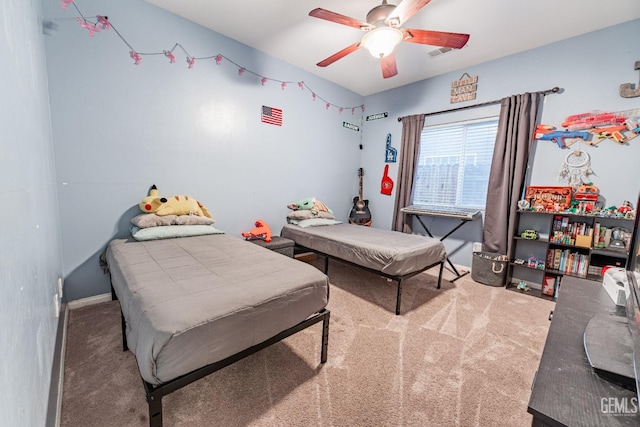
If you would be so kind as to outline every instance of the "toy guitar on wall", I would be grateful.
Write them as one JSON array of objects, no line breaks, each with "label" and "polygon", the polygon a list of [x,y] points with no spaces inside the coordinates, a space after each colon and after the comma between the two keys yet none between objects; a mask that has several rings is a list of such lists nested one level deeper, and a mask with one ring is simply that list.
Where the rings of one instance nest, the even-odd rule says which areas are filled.
[{"label": "toy guitar on wall", "polygon": [[369,200],[363,200],[363,177],[364,173],[362,168],[358,168],[359,184],[359,196],[353,198],[353,206],[350,213],[349,222],[352,224],[368,226],[372,225],[371,213],[368,206]]}]

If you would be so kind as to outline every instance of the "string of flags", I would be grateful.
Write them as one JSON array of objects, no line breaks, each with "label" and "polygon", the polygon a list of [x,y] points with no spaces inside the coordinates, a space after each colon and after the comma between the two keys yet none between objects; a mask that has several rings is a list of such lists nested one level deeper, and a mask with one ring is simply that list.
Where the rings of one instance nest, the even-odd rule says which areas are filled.
[{"label": "string of flags", "polygon": [[103,31],[112,30],[122,41],[129,49],[129,55],[133,61],[133,65],[140,65],[144,56],[164,55],[168,59],[171,64],[176,63],[176,56],[174,52],[178,50],[182,51],[186,58],[187,67],[190,69],[194,68],[196,61],[207,60],[215,60],[216,65],[221,65],[223,60],[237,67],[239,77],[248,74],[259,78],[262,86],[266,85],[270,82],[274,82],[279,83],[283,91],[290,85],[294,85],[303,90],[307,90],[311,92],[312,101],[321,100],[325,105],[326,111],[334,107],[341,114],[346,110],[350,110],[353,116],[357,110],[364,113],[365,109],[364,104],[356,106],[346,107],[340,106],[328,101],[320,96],[303,81],[285,81],[262,75],[239,64],[224,55],[219,53],[211,56],[197,57],[190,54],[180,43],[176,43],[171,49],[158,52],[141,52],[135,49],[122,35],[108,18],[107,16],[99,15],[91,17],[85,17],[77,6],[74,0],[61,0],[61,5],[63,10],[67,10],[69,5],[72,5],[80,16],[76,19],[80,26],[88,31],[88,37],[94,37],[95,33]]}]

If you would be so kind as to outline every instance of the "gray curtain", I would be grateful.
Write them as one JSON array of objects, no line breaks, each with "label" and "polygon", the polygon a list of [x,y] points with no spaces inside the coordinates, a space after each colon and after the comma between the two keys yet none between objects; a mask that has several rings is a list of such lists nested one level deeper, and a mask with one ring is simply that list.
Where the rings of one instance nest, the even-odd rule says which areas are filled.
[{"label": "gray curtain", "polygon": [[411,219],[406,223],[406,215],[399,210],[410,205],[413,186],[414,175],[420,147],[420,137],[424,124],[425,118],[424,114],[402,117],[402,130],[399,165],[398,175],[396,185],[396,194],[393,217],[392,230],[399,231],[410,234],[412,232],[411,223]]},{"label": "gray curtain", "polygon": [[511,255],[511,237],[514,235],[517,203],[522,194],[525,181],[530,150],[540,102],[544,97],[544,93],[526,93],[502,99],[497,134],[489,180],[484,221],[483,240],[483,251]]}]

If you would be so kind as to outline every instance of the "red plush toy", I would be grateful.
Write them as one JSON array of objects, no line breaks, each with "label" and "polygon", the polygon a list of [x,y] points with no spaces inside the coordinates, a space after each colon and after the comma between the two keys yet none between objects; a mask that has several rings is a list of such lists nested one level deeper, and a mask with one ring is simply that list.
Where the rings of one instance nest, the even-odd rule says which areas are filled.
[{"label": "red plush toy", "polygon": [[243,232],[241,233],[243,237],[248,240],[261,239],[266,242],[270,242],[272,237],[272,232],[270,227],[265,222],[260,219],[255,222],[255,228],[248,232]]}]

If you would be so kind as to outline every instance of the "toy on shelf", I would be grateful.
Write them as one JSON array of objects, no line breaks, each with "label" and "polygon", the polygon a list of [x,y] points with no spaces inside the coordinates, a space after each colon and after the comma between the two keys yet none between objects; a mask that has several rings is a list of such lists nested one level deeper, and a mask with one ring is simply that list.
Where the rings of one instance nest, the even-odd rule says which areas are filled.
[{"label": "toy on shelf", "polygon": [[598,187],[589,182],[580,185],[576,191],[574,197],[574,202],[572,202],[572,208],[575,208],[575,213],[591,213],[596,209],[599,196],[599,191]]},{"label": "toy on shelf", "polygon": [[152,185],[150,189],[147,197],[142,200],[139,204],[140,209],[146,213],[154,213],[159,216],[172,215],[192,215],[203,216],[211,218],[211,215],[203,205],[195,199],[185,196],[175,196],[168,198],[158,196],[158,191],[156,185]]},{"label": "toy on shelf", "polygon": [[528,186],[525,193],[525,200],[528,201],[531,209],[538,212],[559,212],[569,208],[571,203],[573,188],[568,186]]},{"label": "toy on shelf", "polygon": [[272,231],[268,224],[259,218],[255,223],[255,227],[248,232],[242,232],[241,235],[247,240],[263,240],[268,243],[272,241]]}]

